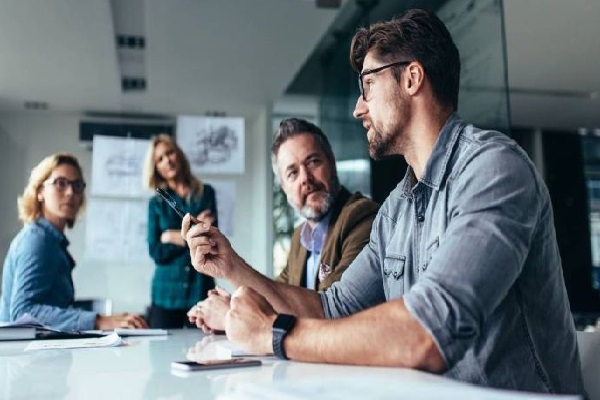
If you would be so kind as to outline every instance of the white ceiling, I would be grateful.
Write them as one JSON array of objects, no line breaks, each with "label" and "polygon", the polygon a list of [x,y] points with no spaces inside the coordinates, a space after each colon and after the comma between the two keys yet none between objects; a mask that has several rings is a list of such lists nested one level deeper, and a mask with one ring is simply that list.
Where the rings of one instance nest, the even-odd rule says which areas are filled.
[{"label": "white ceiling", "polygon": [[585,128],[600,128],[600,0],[504,0],[509,84],[512,91],[510,98],[513,125],[562,129]]},{"label": "white ceiling", "polygon": [[[25,101],[47,101],[51,110],[76,112],[83,110],[133,112],[169,114],[203,114],[208,111],[248,116],[279,97],[335,17],[337,10],[317,8],[312,0],[114,0],[137,3],[137,11],[142,12],[146,41],[145,60],[148,88],[143,94],[122,93],[110,0],[0,0],[0,111],[23,111]],[[138,18],[132,17],[133,29],[139,28]],[[115,20],[128,22],[122,15]],[[136,9],[127,5],[126,10]]]},{"label": "white ceiling", "polygon": [[[47,101],[51,110],[75,112],[90,111],[156,113],[169,115],[214,112],[249,116],[280,97],[335,17],[338,11],[317,8],[312,0],[113,0],[115,4],[130,2],[124,10],[138,10],[143,18],[132,18],[132,30],[138,29],[141,20],[146,39],[145,68],[149,88],[142,94],[121,93],[112,2],[108,0],[0,0],[0,111],[11,112],[24,111],[24,101]],[[512,117],[514,125],[551,128],[600,128],[600,0],[504,0]],[[127,25],[127,18],[116,15],[117,25]]]}]

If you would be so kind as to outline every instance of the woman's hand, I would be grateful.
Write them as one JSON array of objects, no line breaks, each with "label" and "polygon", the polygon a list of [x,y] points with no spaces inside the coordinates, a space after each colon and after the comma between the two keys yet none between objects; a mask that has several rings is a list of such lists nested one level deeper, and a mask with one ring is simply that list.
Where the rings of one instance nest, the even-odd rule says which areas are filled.
[{"label": "woman's hand", "polygon": [[185,247],[186,245],[185,241],[182,237],[179,230],[165,230],[161,235],[161,243],[167,244],[167,243],[176,245],[181,247]]},{"label": "woman's hand", "polygon": [[101,315],[96,316],[95,329],[106,330],[111,330],[115,328],[125,328],[144,329],[148,328],[148,325],[144,318],[137,314],[122,313],[120,314],[113,315],[109,316]]}]

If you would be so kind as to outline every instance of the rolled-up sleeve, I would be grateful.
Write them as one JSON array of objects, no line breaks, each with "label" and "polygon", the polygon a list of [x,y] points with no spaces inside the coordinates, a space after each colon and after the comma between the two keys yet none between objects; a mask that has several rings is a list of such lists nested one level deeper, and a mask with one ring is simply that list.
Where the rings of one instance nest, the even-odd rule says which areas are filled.
[{"label": "rolled-up sleeve", "polygon": [[448,180],[448,224],[447,229],[429,263],[427,273],[404,295],[404,302],[409,311],[433,336],[449,368],[455,365],[463,356],[481,332],[484,323],[503,300],[518,277],[525,262],[540,213],[539,191],[531,164],[526,161],[523,154],[508,146],[491,145],[479,146],[454,173]]}]

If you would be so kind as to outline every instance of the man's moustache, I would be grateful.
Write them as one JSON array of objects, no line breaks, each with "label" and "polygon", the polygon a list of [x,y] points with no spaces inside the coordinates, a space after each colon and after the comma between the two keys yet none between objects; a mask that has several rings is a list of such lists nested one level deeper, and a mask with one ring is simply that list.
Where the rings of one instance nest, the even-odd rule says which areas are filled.
[{"label": "man's moustache", "polygon": [[304,196],[305,199],[311,194],[319,192],[326,192],[326,189],[323,187],[317,187],[319,188],[314,188],[306,192]]}]

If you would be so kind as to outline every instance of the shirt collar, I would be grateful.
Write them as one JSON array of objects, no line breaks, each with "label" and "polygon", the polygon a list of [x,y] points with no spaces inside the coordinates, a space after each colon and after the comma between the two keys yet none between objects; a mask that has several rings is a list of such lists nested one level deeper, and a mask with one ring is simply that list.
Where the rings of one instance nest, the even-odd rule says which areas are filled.
[{"label": "shirt collar", "polygon": [[[427,162],[423,175],[419,181],[438,191],[447,172],[447,167],[460,133],[463,129],[465,124],[455,111],[449,117],[440,131],[438,137],[431,154]],[[411,193],[412,189],[416,183],[413,168],[408,166],[404,179],[403,192],[408,195]]]},{"label": "shirt collar", "polygon": [[70,244],[66,236],[48,220],[43,217],[41,217],[35,222],[49,234],[57,240],[64,249]]},{"label": "shirt collar", "polygon": [[303,225],[300,236],[300,241],[303,247],[312,252],[321,252],[327,234],[328,228],[331,212],[328,212],[321,220],[317,222],[313,229],[307,222]]}]

